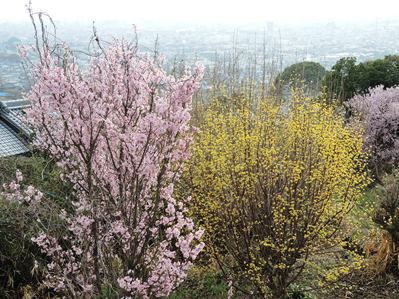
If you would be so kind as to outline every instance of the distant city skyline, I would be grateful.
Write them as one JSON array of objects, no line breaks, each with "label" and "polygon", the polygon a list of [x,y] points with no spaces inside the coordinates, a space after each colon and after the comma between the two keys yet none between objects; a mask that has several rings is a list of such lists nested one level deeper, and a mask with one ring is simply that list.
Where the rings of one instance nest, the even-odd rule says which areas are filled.
[{"label": "distant city skyline", "polygon": [[[272,21],[295,22],[336,21],[393,18],[399,16],[399,0],[381,0],[377,2],[372,0],[336,0],[332,1],[314,0],[231,0],[203,0],[199,1],[181,0],[114,0],[110,1],[102,0],[33,0],[33,7],[36,11],[40,10],[48,12],[56,21],[80,21],[84,22],[116,20],[139,24],[141,22],[170,22],[177,23],[181,22],[192,23],[230,23],[234,24]],[[19,21],[29,20],[25,7],[29,0],[0,0],[0,22]]]}]

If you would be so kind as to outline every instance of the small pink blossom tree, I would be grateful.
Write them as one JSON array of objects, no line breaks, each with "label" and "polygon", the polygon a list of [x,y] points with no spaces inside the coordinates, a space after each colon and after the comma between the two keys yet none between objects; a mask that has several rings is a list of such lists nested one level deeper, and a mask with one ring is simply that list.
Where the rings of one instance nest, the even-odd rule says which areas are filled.
[{"label": "small pink blossom tree", "polygon": [[389,165],[397,165],[399,161],[399,87],[387,88],[386,90],[382,85],[369,90],[369,94],[354,96],[348,103],[351,110],[355,115],[359,117],[364,126],[365,145],[371,150],[371,160],[377,175],[379,170],[384,169]]},{"label": "small pink blossom tree", "polygon": [[[180,80],[168,75],[156,61],[147,56],[137,54],[135,46],[122,40],[117,40],[100,54],[92,57],[88,68],[83,70],[78,67],[71,51],[65,46],[62,51],[62,57],[54,55],[45,39],[39,50],[40,62],[33,69],[34,84],[27,97],[32,105],[26,120],[35,130],[35,147],[48,153],[56,160],[63,171],[63,178],[74,185],[74,207],[72,212],[65,212],[61,215],[67,226],[69,233],[59,238],[43,233],[33,239],[49,259],[46,284],[57,292],[69,298],[83,297],[90,298],[99,294],[104,287],[110,286],[116,288],[117,295],[135,298],[165,297],[185,278],[188,270],[204,245],[200,240],[203,231],[195,228],[192,220],[187,216],[186,201],[178,201],[173,197],[174,185],[179,178],[183,163],[189,156],[188,150],[191,140],[190,113],[193,94],[199,87],[203,72],[202,66],[198,65],[192,74],[188,69]],[[37,192],[33,189],[27,192]]]}]

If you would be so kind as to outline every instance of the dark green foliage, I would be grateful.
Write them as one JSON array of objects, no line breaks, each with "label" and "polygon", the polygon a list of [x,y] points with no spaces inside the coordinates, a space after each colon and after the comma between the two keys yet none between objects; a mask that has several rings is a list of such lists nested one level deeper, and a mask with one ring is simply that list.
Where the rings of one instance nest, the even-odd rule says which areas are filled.
[{"label": "dark green foliage", "polygon": [[392,238],[393,242],[397,245],[399,245],[399,171],[395,171],[394,173],[385,177],[383,181],[383,185],[377,187],[376,191],[377,203],[377,207],[373,218],[374,222],[378,224],[382,228],[388,232]]},{"label": "dark green foliage", "polygon": [[[52,202],[45,202],[34,209],[30,205],[11,202],[1,197],[0,198],[0,298],[16,298],[21,297],[25,293],[24,289],[29,288],[31,293],[35,293],[38,298],[42,298],[45,294],[45,289],[40,290],[40,282],[46,273],[44,268],[38,266],[45,264],[45,257],[31,240],[32,237],[36,236],[42,231],[49,231],[59,236],[65,233],[65,226],[62,220],[58,217],[60,210],[59,206]],[[44,219],[39,222],[38,219]]]},{"label": "dark green foliage", "polygon": [[[228,286],[225,275],[222,271],[214,269],[211,265],[209,268],[201,268],[202,270],[195,268],[189,275],[185,282],[177,288],[175,292],[170,295],[168,299],[190,299],[194,298],[203,299],[212,299],[227,298]],[[251,293],[248,282],[241,282],[239,288],[241,289],[235,289],[233,293],[233,298],[238,299],[249,299],[264,298],[256,295],[257,291],[253,289]],[[300,285],[292,285],[289,291],[289,299],[307,299],[314,298],[310,293],[305,291]],[[245,292],[240,291],[245,289]],[[104,297],[107,298],[114,298],[112,297]]]},{"label": "dark green foliage", "polygon": [[399,84],[399,55],[391,55],[384,58],[357,64],[356,57],[347,57],[339,60],[326,75],[323,84],[327,94],[327,96],[330,101],[336,99],[341,103],[351,98],[358,93],[364,94],[371,88],[382,85],[386,88],[395,86]]},{"label": "dark green foliage", "polygon": [[191,274],[185,281],[174,293],[169,296],[170,299],[177,299],[200,298],[210,298],[208,299],[227,298],[227,284],[224,276],[221,271],[212,270],[204,272],[199,273]]},{"label": "dark green foliage", "polygon": [[366,91],[370,87],[374,87],[378,85],[383,85],[387,88],[395,86],[399,84],[399,56],[394,55],[392,56],[387,56],[383,59],[380,59],[359,64],[358,70],[359,76],[359,88],[362,92]]},{"label": "dark green foliage", "polygon": [[327,91],[328,95],[328,99],[347,99],[352,98],[356,91],[357,81],[357,76],[358,76],[356,64],[356,58],[353,57],[341,58],[332,68],[331,71],[327,72],[324,82],[324,85]]},{"label": "dark green foliage", "polygon": [[12,203],[0,198],[0,291],[0,298],[12,298],[19,297],[17,294],[21,295],[22,287],[27,285],[34,286],[39,282],[42,276],[41,271],[33,271],[35,262],[44,259],[39,250],[29,239],[35,234],[37,226],[32,224],[34,220],[30,217],[30,212],[27,207]]},{"label": "dark green foliage", "polygon": [[61,180],[60,175],[60,170],[54,161],[44,155],[35,154],[29,157],[23,156],[17,156],[2,158],[0,158],[0,187],[5,183],[11,182],[15,177],[16,170],[19,169],[22,173],[24,177],[24,185],[31,185],[38,189],[47,197],[51,199],[62,207],[66,209],[70,206],[72,190],[72,187]]},{"label": "dark green foliage", "polygon": [[279,75],[279,79],[284,83],[288,84],[297,82],[298,80],[302,81],[306,84],[314,84],[321,81],[323,79],[326,72],[325,68],[321,64],[314,62],[304,61],[306,62],[297,63],[285,68],[283,72]]},{"label": "dark green foliage", "polygon": [[31,238],[38,235],[41,231],[53,232],[56,237],[65,233],[65,226],[62,220],[58,217],[61,208],[67,209],[72,204],[66,195],[71,193],[71,188],[60,180],[58,167],[44,156],[0,158],[0,186],[14,180],[16,169],[20,170],[24,176],[23,186],[34,185],[45,194],[47,199],[35,208],[25,203],[20,204],[11,202],[0,196],[0,298],[21,298],[25,296],[37,298],[45,298],[51,294],[46,294],[44,289],[40,289],[40,282],[45,274],[45,269],[35,265],[35,261],[42,265],[46,264],[45,257],[31,240]]},{"label": "dark green foliage", "polygon": [[326,72],[325,68],[321,64],[314,62],[305,61],[291,65],[284,69],[282,73],[278,75],[275,81],[275,85],[277,89],[280,93],[283,88],[299,89],[299,88],[310,94],[316,94],[320,91]]}]

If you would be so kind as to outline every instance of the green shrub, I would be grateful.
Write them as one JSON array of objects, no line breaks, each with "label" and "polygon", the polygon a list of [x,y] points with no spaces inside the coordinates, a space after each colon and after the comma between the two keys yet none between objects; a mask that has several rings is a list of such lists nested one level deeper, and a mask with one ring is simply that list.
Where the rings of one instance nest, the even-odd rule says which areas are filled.
[{"label": "green shrub", "polygon": [[51,200],[43,201],[40,205],[32,206],[24,203],[11,202],[1,195],[2,187],[0,190],[0,298],[44,298],[50,295],[40,288],[40,282],[46,274],[45,269],[39,267],[38,264],[47,264],[43,261],[45,257],[31,240],[32,237],[36,236],[42,231],[51,231],[59,235],[66,231],[63,222],[59,217],[60,208],[66,209],[72,204],[66,195],[70,193],[71,187],[64,184],[60,179],[58,168],[54,163],[43,156],[21,157],[0,158],[0,187],[14,180],[17,168],[24,173],[23,186],[36,185]]}]

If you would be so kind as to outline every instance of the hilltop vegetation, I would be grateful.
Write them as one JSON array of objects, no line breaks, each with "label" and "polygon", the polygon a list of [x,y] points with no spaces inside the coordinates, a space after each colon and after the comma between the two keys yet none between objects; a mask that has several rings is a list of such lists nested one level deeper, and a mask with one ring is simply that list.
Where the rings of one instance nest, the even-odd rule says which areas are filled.
[{"label": "hilltop vegetation", "polygon": [[281,93],[283,88],[290,89],[295,89],[302,88],[304,92],[310,95],[316,95],[322,88],[323,81],[326,74],[326,70],[320,63],[306,61],[294,64],[285,68],[282,73],[277,76],[274,84],[279,92]]},{"label": "hilltop vegetation", "polygon": [[329,99],[338,99],[341,103],[351,98],[356,94],[362,94],[367,93],[369,89],[381,85],[387,88],[397,86],[399,83],[399,56],[395,55],[389,55],[382,59],[378,59],[356,64],[356,58],[352,57],[343,58],[338,61],[326,75],[324,83],[327,93]]}]

